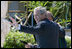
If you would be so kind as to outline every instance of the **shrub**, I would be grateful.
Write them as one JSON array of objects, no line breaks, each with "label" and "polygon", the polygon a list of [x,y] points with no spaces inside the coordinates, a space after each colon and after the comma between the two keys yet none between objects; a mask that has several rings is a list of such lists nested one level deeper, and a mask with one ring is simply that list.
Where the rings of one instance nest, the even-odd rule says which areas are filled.
[{"label": "shrub", "polygon": [[67,48],[71,48],[71,38],[69,38],[67,37],[69,36],[65,37],[67,44]]},{"label": "shrub", "polygon": [[4,44],[4,48],[25,48],[25,45],[19,41],[21,40],[26,41],[26,42],[34,44],[35,42],[34,38],[32,34],[28,34],[23,32],[21,33],[18,31],[14,32],[14,30],[11,30],[7,36],[6,37],[5,43]]},{"label": "shrub", "polygon": [[[2,48],[25,48],[25,45],[19,41],[21,40],[25,41],[29,43],[35,44],[35,42],[34,38],[32,34],[28,34],[23,32],[21,33],[18,31],[14,32],[16,31],[13,30],[12,29],[6,37],[5,44],[4,42],[4,47]],[[71,39],[67,37],[65,37],[67,44],[67,48],[71,48]]]}]

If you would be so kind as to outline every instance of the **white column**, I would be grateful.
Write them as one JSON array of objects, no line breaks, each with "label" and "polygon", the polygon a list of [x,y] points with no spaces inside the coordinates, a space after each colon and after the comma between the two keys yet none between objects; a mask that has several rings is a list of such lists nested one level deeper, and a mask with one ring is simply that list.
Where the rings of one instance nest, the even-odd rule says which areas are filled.
[{"label": "white column", "polygon": [[6,14],[8,10],[8,1],[1,1],[1,18],[5,18],[6,16]]},{"label": "white column", "polygon": [[1,46],[2,48],[6,37],[6,36],[10,29],[10,25],[8,21],[3,18],[6,18],[6,15],[8,7],[8,1],[1,1]]}]

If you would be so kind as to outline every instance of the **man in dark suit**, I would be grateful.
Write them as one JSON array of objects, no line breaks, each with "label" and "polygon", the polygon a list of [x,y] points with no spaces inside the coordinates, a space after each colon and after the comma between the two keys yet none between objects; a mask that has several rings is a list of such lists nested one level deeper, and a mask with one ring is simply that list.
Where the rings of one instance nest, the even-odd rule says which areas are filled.
[{"label": "man in dark suit", "polygon": [[37,42],[37,44],[40,46],[37,48],[58,48],[58,37],[59,27],[56,23],[52,23],[54,22],[48,20],[46,14],[46,8],[42,7],[38,7],[34,9],[34,18],[37,24],[36,26],[32,27],[28,26],[24,26],[22,25],[19,27],[19,31],[28,33],[33,34],[35,35]]}]

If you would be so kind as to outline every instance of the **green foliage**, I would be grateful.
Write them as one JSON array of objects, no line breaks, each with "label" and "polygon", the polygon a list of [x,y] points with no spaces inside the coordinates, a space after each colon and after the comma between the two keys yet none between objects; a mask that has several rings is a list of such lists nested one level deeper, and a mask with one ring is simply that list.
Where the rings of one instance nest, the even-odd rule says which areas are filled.
[{"label": "green foliage", "polygon": [[13,31],[15,30],[11,30],[7,36],[6,37],[5,43],[4,44],[4,48],[25,48],[25,45],[19,41],[22,40],[29,43],[35,44],[35,42],[34,38],[32,34],[28,34],[23,32],[20,33],[19,31],[15,32]]},{"label": "green foliage", "polygon": [[[4,47],[2,48],[25,48],[25,45],[19,41],[21,40],[25,41],[29,43],[36,44],[34,38],[32,34],[28,34],[23,32],[20,33],[19,31],[16,32],[13,30],[12,29],[6,37],[5,44],[4,42]],[[71,39],[67,37],[65,38],[67,43],[67,48],[70,48],[71,46]]]},{"label": "green foliage", "polygon": [[[71,20],[71,1],[20,1],[20,3],[25,3],[25,5],[23,5],[25,7],[25,5],[26,5],[27,8],[28,8],[28,12],[31,12],[32,11],[33,12],[34,8],[38,7],[38,6],[43,6],[43,7],[46,7],[47,10],[49,10],[50,12],[52,12],[53,16],[55,17],[58,16],[58,19],[56,20],[56,22],[59,22],[59,19],[64,20],[64,21],[61,21],[62,26],[64,26],[65,27],[66,26],[64,22],[67,22],[68,21],[68,22],[72,22],[70,21]],[[66,15],[68,19],[66,20]],[[67,9],[69,10],[67,11]],[[25,11],[25,12],[27,12]],[[68,8],[69,8],[69,9]],[[25,14],[24,14],[25,15]],[[65,20],[64,20],[65,19]]]},{"label": "green foliage", "polygon": [[71,48],[71,39],[67,37],[65,38],[67,43],[67,48]]}]

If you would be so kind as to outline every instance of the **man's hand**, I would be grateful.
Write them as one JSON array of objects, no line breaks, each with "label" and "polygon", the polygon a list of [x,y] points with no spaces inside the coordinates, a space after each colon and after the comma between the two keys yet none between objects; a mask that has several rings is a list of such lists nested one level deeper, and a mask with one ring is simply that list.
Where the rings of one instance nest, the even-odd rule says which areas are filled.
[{"label": "man's hand", "polygon": [[17,24],[16,20],[14,18],[10,17],[11,21],[12,19],[13,24]]},{"label": "man's hand", "polygon": [[25,48],[31,48],[31,44],[29,43],[27,44],[25,44]]},{"label": "man's hand", "polygon": [[17,28],[18,26],[18,24],[14,18],[10,17],[10,19],[11,19],[13,23],[9,23],[14,27]]}]

